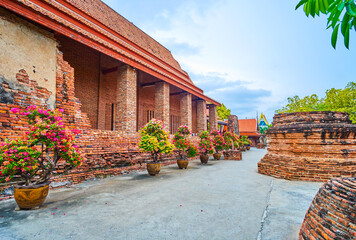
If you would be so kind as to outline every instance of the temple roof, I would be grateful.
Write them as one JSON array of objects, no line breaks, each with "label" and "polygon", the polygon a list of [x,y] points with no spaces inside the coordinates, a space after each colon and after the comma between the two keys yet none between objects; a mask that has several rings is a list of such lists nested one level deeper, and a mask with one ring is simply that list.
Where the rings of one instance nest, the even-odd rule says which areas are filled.
[{"label": "temple roof", "polygon": [[258,136],[260,135],[258,129],[257,124],[257,120],[255,119],[239,119],[239,129],[240,135],[254,136]]}]

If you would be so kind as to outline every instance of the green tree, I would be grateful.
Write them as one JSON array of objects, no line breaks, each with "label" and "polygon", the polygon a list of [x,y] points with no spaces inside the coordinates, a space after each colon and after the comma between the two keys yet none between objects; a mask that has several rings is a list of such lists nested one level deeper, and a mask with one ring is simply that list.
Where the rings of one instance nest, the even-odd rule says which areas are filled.
[{"label": "green tree", "polygon": [[332,45],[335,49],[338,37],[339,29],[344,37],[344,42],[345,46],[349,49],[350,34],[350,30],[354,29],[356,31],[356,0],[301,0],[296,7],[296,9],[302,6],[305,13],[309,18],[310,14],[313,18],[317,15],[320,16],[320,13],[328,15],[327,28],[332,28],[333,30],[331,40]]},{"label": "green tree", "polygon": [[221,106],[222,107],[217,107],[217,113],[219,117],[223,120],[228,119],[228,118],[231,114],[231,110],[227,108],[223,103]]},{"label": "green tree", "polygon": [[343,89],[337,89],[333,88],[326,91],[326,96],[320,99],[316,94],[302,98],[302,99],[297,96],[291,97],[293,98],[288,98],[288,104],[284,107],[276,111],[278,113],[306,112],[315,111],[336,111],[349,113],[351,121],[356,124],[356,82],[351,82]]}]

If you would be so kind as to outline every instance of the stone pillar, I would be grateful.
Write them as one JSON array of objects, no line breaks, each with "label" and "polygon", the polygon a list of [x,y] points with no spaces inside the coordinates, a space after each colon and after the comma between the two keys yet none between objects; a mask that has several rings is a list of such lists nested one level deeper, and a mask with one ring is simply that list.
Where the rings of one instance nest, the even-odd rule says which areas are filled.
[{"label": "stone pillar", "polygon": [[137,73],[135,69],[130,66],[126,65],[119,68],[118,72],[117,91],[117,105],[115,115],[115,131],[121,131],[127,134],[132,134],[136,133],[137,121]]},{"label": "stone pillar", "polygon": [[217,107],[218,106],[210,104],[212,105],[209,105],[209,130],[210,132],[214,130],[218,130],[218,126],[217,113]]},{"label": "stone pillar", "polygon": [[228,131],[236,134],[239,135],[239,130],[238,117],[235,115],[230,115],[228,118]]},{"label": "stone pillar", "polygon": [[160,120],[163,122],[164,128],[165,131],[169,131],[169,126],[170,106],[170,87],[168,83],[164,82],[159,82],[155,84],[155,118]]},{"label": "stone pillar", "polygon": [[184,125],[188,126],[191,130],[192,128],[192,96],[191,94],[186,92],[181,94],[180,108],[181,120],[181,124]]},{"label": "stone pillar", "polygon": [[202,132],[207,130],[207,122],[206,105],[206,101],[204,100],[198,100],[197,103],[197,133],[199,134]]}]

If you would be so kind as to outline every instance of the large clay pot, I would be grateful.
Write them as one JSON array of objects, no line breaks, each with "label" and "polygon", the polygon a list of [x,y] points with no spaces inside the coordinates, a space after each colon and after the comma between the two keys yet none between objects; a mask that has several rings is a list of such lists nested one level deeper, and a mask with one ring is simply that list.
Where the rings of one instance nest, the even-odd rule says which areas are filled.
[{"label": "large clay pot", "polygon": [[177,160],[177,162],[179,169],[187,169],[188,168],[189,160],[185,160],[179,159],[181,160]]},{"label": "large clay pot", "polygon": [[221,154],[220,153],[217,153],[213,154],[214,159],[216,160],[220,160],[221,156]]},{"label": "large clay pot", "polygon": [[149,175],[154,176],[158,174],[160,172],[161,168],[161,163],[148,163],[147,166],[147,170],[149,174]]},{"label": "large clay pot", "polygon": [[200,159],[202,164],[207,164],[209,159],[209,156],[207,155],[200,155]]},{"label": "large clay pot", "polygon": [[48,194],[49,190],[49,183],[43,183],[45,184],[41,184],[33,186],[15,186],[14,191],[14,197],[20,209],[32,209],[38,207],[43,204]]}]

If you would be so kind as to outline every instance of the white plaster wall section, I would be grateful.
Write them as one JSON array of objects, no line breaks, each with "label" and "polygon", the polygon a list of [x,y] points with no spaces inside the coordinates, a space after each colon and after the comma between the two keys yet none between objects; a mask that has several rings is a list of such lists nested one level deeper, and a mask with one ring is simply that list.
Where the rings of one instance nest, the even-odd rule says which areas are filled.
[{"label": "white plaster wall section", "polygon": [[48,106],[53,107],[55,106],[56,96],[56,78],[57,56],[57,43],[51,34],[11,14],[7,11],[3,9],[0,9],[0,74],[6,79],[11,82],[16,82],[16,75],[22,68],[26,71],[30,79],[37,81],[39,86],[45,88],[52,93],[47,102]]}]

